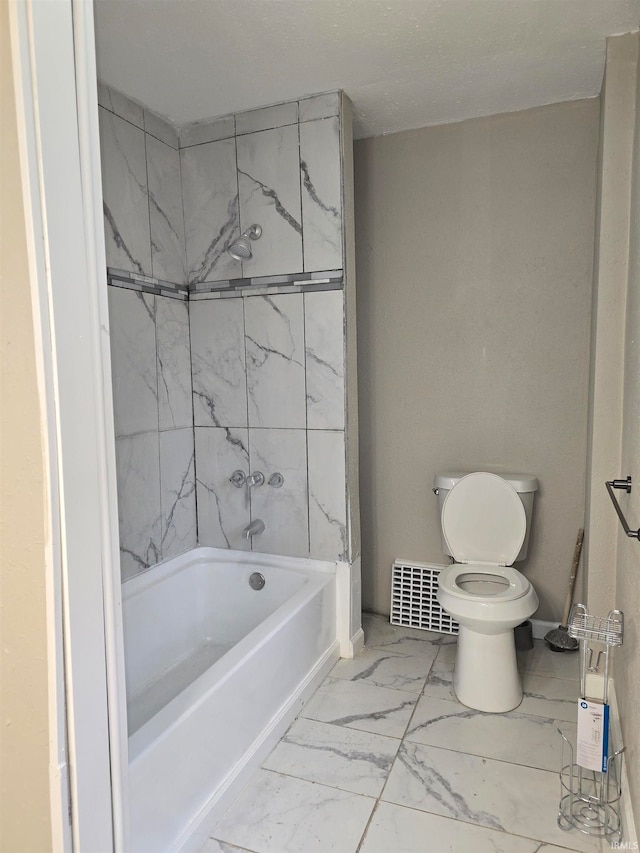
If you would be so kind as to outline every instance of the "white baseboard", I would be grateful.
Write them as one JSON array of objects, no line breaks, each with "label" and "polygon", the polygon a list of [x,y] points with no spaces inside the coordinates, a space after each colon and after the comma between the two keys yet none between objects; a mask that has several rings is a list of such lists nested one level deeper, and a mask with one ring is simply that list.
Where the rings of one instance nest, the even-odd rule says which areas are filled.
[{"label": "white baseboard", "polygon": [[350,653],[348,657],[352,658],[356,656],[363,650],[365,637],[364,636],[364,632],[361,627],[356,633],[350,640]]},{"label": "white baseboard", "polygon": [[253,774],[259,767],[285,733],[295,718],[340,657],[340,645],[337,639],[323,655],[248,750],[219,786],[189,825],[174,849],[178,853],[194,853],[206,842],[209,832],[245,787]]},{"label": "white baseboard", "polygon": [[535,619],[531,619],[532,627],[532,631],[534,639],[544,639],[544,638],[548,632],[559,627],[557,622],[549,622]]}]

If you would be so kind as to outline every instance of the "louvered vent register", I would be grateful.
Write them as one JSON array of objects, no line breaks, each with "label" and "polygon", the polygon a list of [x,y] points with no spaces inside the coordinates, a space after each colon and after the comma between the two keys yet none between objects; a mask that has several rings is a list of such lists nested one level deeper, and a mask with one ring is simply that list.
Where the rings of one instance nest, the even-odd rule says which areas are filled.
[{"label": "louvered vent register", "polygon": [[457,635],[459,631],[459,624],[442,609],[436,597],[439,575],[443,567],[435,565],[395,560],[392,570],[391,613],[391,624]]}]

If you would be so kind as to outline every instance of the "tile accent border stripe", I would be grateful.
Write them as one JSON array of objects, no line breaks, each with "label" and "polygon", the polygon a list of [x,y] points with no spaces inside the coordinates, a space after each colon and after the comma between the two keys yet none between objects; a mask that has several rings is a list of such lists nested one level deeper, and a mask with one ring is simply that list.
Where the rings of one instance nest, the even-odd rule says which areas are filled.
[{"label": "tile accent border stripe", "polygon": [[211,294],[218,294],[228,296],[235,296],[257,294],[257,290],[267,290],[272,293],[276,287],[279,292],[302,292],[306,290],[328,290],[343,289],[343,270],[318,271],[309,273],[302,272],[287,274],[257,277],[252,277],[196,283],[188,286],[190,298],[196,298],[202,294],[208,294],[212,298]]},{"label": "tile accent border stripe", "polygon": [[216,299],[240,298],[256,296],[269,296],[282,294],[342,290],[343,288],[342,282],[328,283],[322,282],[316,285],[303,285],[305,286],[292,285],[279,287],[277,286],[253,287],[245,289],[209,292],[191,293],[189,298],[189,302]]},{"label": "tile accent border stripe", "polygon": [[189,301],[189,289],[183,284],[179,284],[112,268],[107,266],[107,285],[173,298],[183,301]]},{"label": "tile accent border stripe", "polygon": [[247,296],[260,296],[278,294],[342,290],[344,285],[343,270],[320,271],[309,273],[298,273],[199,283],[190,285],[178,284],[109,267],[107,267],[107,284],[113,286],[178,299],[182,301],[197,301],[205,299],[228,298],[237,298]]}]

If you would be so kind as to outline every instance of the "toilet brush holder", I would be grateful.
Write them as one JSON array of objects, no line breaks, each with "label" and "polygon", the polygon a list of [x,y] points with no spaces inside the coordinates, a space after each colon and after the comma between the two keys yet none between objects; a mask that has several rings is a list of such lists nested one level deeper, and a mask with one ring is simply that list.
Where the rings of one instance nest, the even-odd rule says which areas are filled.
[{"label": "toilet brush holder", "polygon": [[534,644],[533,642],[532,625],[528,619],[514,629],[515,645],[517,651],[527,651],[533,649]]}]

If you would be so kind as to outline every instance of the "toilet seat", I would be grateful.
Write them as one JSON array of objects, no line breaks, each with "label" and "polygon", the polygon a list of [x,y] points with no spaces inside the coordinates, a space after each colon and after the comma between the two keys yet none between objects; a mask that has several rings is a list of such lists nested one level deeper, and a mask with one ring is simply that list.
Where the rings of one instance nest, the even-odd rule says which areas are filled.
[{"label": "toilet seat", "polygon": [[518,493],[510,483],[495,474],[477,471],[464,477],[452,487],[444,501],[442,511],[442,527],[444,538],[456,562],[460,564],[477,564],[487,566],[511,566],[520,551],[526,532],[526,514]]},{"label": "toilet seat", "polygon": [[[460,564],[456,563],[448,567],[441,572],[439,578],[439,587],[459,600],[496,603],[513,601],[526,595],[531,588],[530,582],[517,570],[512,567],[489,566],[485,564]],[[495,577],[494,586],[503,588],[479,590],[485,577],[487,588]],[[466,575],[471,582],[465,580]]]}]

